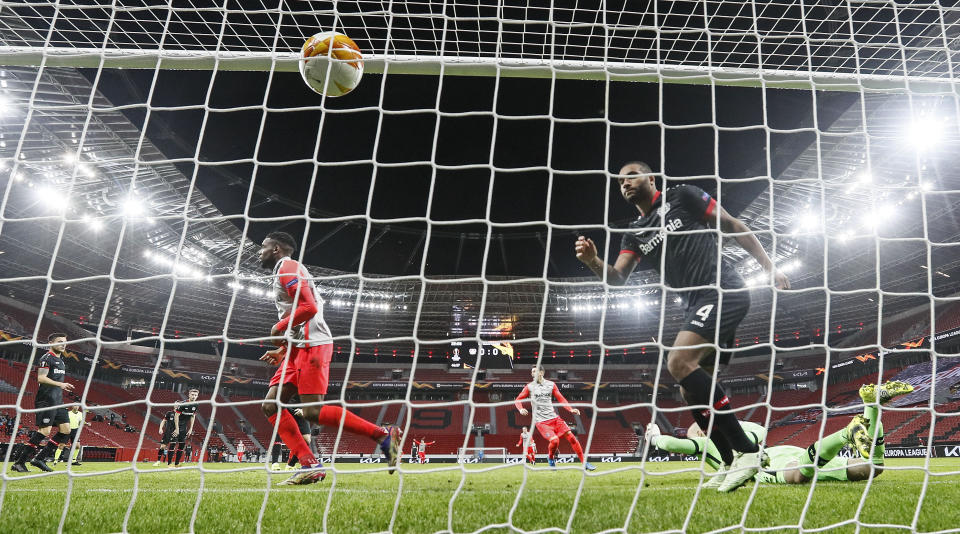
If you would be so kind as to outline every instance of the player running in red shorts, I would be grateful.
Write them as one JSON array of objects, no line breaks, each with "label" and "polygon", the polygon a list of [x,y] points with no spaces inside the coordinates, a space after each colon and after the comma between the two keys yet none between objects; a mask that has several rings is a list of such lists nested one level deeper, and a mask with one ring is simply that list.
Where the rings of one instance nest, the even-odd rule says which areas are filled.
[{"label": "player running in red shorts", "polygon": [[554,398],[570,412],[576,415],[580,414],[579,410],[570,406],[568,402],[563,396],[554,382],[544,379],[543,367],[536,365],[530,369],[533,381],[527,384],[516,399],[515,404],[521,415],[526,416],[529,412],[521,405],[521,400],[532,396],[535,425],[538,431],[548,442],[548,462],[551,467],[555,467],[556,457],[560,437],[565,437],[583,465],[589,471],[596,470],[595,466],[585,461],[581,445],[564,420],[557,414],[552,402]]},{"label": "player running in red shorts", "polygon": [[531,434],[528,429],[528,427],[523,427],[520,439],[517,444],[523,451],[522,447],[525,442],[529,443],[526,450],[526,460],[531,464],[535,465],[536,461],[535,455],[536,453],[536,445]]},{"label": "player running in red shorts", "polygon": [[389,473],[393,473],[399,456],[400,430],[394,426],[386,428],[375,425],[338,406],[329,404],[320,405],[327,391],[333,337],[322,315],[323,302],[310,275],[305,268],[291,257],[297,248],[297,243],[291,234],[283,232],[272,232],[264,239],[258,256],[261,266],[273,271],[273,289],[279,320],[270,331],[278,348],[265,353],[260,359],[279,366],[262,405],[262,410],[272,425],[279,419],[278,434],[293,454],[297,455],[302,468],[280,485],[296,485],[313,483],[325,479],[325,473],[304,439],[296,422],[288,410],[279,410],[277,399],[286,404],[297,394],[303,404],[303,415],[308,421],[327,426],[342,426],[345,431],[369,437],[378,443],[390,466]]}]

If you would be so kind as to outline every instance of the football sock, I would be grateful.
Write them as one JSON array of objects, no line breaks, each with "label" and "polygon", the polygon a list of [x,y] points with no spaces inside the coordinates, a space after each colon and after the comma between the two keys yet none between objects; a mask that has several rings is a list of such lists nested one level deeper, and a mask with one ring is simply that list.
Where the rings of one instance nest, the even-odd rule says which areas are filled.
[{"label": "football sock", "polygon": [[815,473],[813,465],[816,461],[817,467],[822,467],[835,457],[840,450],[849,442],[844,430],[840,430],[823,438],[823,439],[811,445],[807,448],[806,461],[803,461],[799,467],[800,473],[809,478],[813,477]]},{"label": "football sock", "polygon": [[80,447],[78,446],[74,446],[73,451],[71,455],[71,461],[76,461],[79,455],[80,451]]},{"label": "football sock", "polygon": [[559,447],[559,438],[554,437],[549,440],[548,447],[548,458],[556,458],[556,453]]},{"label": "football sock", "polygon": [[37,451],[39,443],[46,437],[38,431],[33,431],[30,436],[28,442],[23,444],[18,458],[16,463],[24,464],[28,462],[33,458]]},{"label": "football sock", "polygon": [[[291,454],[295,454],[300,460],[301,465],[305,467],[312,467],[317,463],[309,447],[303,438],[293,416],[286,410],[280,410],[280,420],[278,429],[278,433],[284,443],[289,447]],[[276,424],[277,414],[273,414],[267,420],[272,424]]]},{"label": "football sock", "polygon": [[876,431],[877,424],[879,423],[879,407],[874,405],[864,405],[863,417],[868,420],[869,425],[867,430],[869,436],[874,436]]},{"label": "football sock", "polygon": [[182,448],[178,448],[176,452],[176,456],[175,465],[179,465],[181,462],[183,454],[183,450]]},{"label": "football sock", "polygon": [[318,424],[326,426],[339,426],[343,416],[343,427],[345,431],[355,434],[368,436],[376,440],[381,438],[387,434],[387,431],[382,427],[376,425],[338,406],[330,405],[322,406],[318,416]]},{"label": "football sock", "polygon": [[56,462],[59,462],[62,455],[64,449],[60,448],[58,448],[55,455],[55,458],[54,458]]},{"label": "football sock", "polygon": [[567,440],[578,457],[579,460],[582,464],[584,461],[584,457],[582,448],[578,440],[575,435],[571,432],[567,432],[565,435]]},{"label": "football sock", "polygon": [[[709,441],[713,444],[713,448],[718,456],[719,460],[725,465],[731,465],[734,459],[734,453],[729,443],[724,435],[720,432],[715,424],[711,429]],[[691,412],[695,421],[705,434],[709,424],[709,420],[708,415],[705,415],[702,410],[694,409]]]},{"label": "football sock", "polygon": [[870,460],[875,465],[881,466],[884,465],[885,447],[883,426],[881,421],[877,421],[875,424],[876,436],[874,442],[875,443]]},{"label": "football sock", "polygon": [[164,449],[158,449],[157,456],[157,460],[158,462],[162,461],[164,453]]},{"label": "football sock", "polygon": [[69,434],[58,432],[57,434],[48,440],[38,458],[43,461],[47,458],[52,457],[54,449],[58,447],[62,443],[66,443],[69,439]]},{"label": "football sock", "polygon": [[166,461],[167,465],[171,465],[174,455],[174,451],[173,451],[169,449],[170,445],[168,445],[168,449],[166,451]]},{"label": "football sock", "polygon": [[290,454],[287,464],[288,466],[292,467],[296,465],[298,461],[298,457],[294,454]]},{"label": "football sock", "polygon": [[[727,440],[731,448],[742,453],[751,453],[759,451],[759,446],[745,434],[734,414],[729,412],[730,407],[728,398],[718,383],[714,389],[713,401],[708,400],[713,383],[712,377],[702,368],[698,368],[680,381],[681,386],[685,389],[689,398],[688,402],[697,405],[712,405],[715,411],[714,416],[714,426]],[[706,411],[705,417],[709,417],[710,412]]]}]

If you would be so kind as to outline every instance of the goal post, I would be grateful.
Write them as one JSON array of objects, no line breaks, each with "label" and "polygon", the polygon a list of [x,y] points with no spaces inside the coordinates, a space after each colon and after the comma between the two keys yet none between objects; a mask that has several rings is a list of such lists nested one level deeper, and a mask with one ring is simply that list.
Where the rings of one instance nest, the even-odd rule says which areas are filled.
[{"label": "goal post", "polygon": [[[507,453],[507,449],[502,447],[459,447],[457,454],[457,462],[461,464],[474,463],[507,463],[512,457]],[[518,454],[513,456],[520,457]]]},{"label": "goal post", "polygon": [[[472,76],[490,76],[506,78],[561,79],[624,82],[636,82],[770,88],[779,89],[811,89],[847,92],[876,91],[880,92],[901,91],[924,94],[950,93],[955,85],[949,78],[922,75],[902,76],[887,74],[860,74],[779,69],[755,69],[646,63],[607,62],[592,60],[544,59],[502,57],[438,56],[397,54],[387,56],[375,53],[364,56],[364,71],[373,74]],[[91,68],[298,72],[299,53],[280,50],[275,53],[231,51],[209,53],[186,50],[174,50],[71,48],[50,48],[42,50],[32,47],[0,45],[0,64],[9,66]]]}]

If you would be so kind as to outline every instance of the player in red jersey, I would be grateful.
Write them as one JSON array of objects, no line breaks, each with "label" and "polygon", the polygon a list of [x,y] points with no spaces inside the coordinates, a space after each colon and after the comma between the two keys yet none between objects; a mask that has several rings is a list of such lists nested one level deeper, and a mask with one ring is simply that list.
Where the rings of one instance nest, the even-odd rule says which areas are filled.
[{"label": "player in red jersey", "polygon": [[526,460],[531,464],[535,465],[536,461],[535,455],[536,453],[536,445],[531,434],[528,429],[528,427],[523,427],[517,446],[522,448],[523,444],[529,440],[529,444],[526,450]]},{"label": "player in red jersey", "polygon": [[297,247],[297,242],[290,234],[283,232],[272,232],[263,241],[258,256],[261,267],[273,270],[273,289],[279,320],[270,331],[277,349],[265,353],[260,359],[279,366],[262,405],[262,410],[272,425],[279,419],[278,434],[303,467],[281,485],[309,484],[322,480],[325,476],[321,463],[316,459],[289,411],[278,409],[277,399],[286,404],[297,394],[303,403],[303,415],[309,421],[328,426],[343,425],[345,431],[370,437],[378,443],[390,466],[389,472],[393,473],[399,456],[400,430],[394,426],[384,429],[334,405],[320,405],[327,391],[330,361],[332,354],[332,336],[322,314],[323,301],[306,269],[291,257]]},{"label": "player in red jersey", "polygon": [[425,440],[422,436],[419,442],[418,453],[419,464],[423,464],[426,463],[426,456],[425,452],[428,445],[431,445],[436,443],[435,441],[427,442]]},{"label": "player in red jersey", "polygon": [[515,400],[515,405],[521,415],[526,416],[529,412],[521,405],[521,400],[532,396],[535,425],[540,434],[548,441],[548,462],[551,467],[555,467],[556,455],[559,445],[559,440],[562,436],[567,439],[580,461],[589,472],[597,468],[585,460],[581,445],[564,420],[557,414],[552,402],[554,398],[570,412],[576,415],[580,414],[579,410],[570,406],[557,387],[552,381],[544,379],[544,372],[542,366],[534,365],[531,370],[533,381],[527,384]]}]

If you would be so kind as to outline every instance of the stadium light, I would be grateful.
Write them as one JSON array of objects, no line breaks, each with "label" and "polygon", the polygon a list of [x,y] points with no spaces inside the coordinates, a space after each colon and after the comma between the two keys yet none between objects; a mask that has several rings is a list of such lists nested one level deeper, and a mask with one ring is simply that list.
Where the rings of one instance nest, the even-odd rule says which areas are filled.
[{"label": "stadium light", "polygon": [[920,182],[920,189],[923,191],[931,191],[933,186],[931,182],[927,181],[922,181],[924,182]]},{"label": "stadium light", "polygon": [[143,203],[132,194],[124,200],[122,208],[124,216],[130,218],[140,217],[144,215],[145,208]]},{"label": "stadium light", "polygon": [[101,220],[93,218],[90,214],[85,214],[82,218],[83,221],[88,223],[93,231],[98,232],[103,229],[103,223]]},{"label": "stadium light", "polygon": [[76,153],[72,152],[68,152],[64,153],[63,158],[64,162],[71,165],[75,163],[77,158]]},{"label": "stadium light", "polygon": [[925,150],[935,148],[942,139],[944,126],[942,121],[927,117],[921,117],[913,121],[908,131],[908,138],[917,150]]}]

